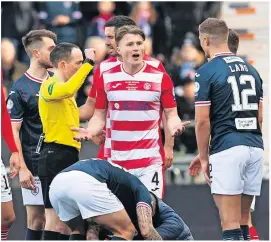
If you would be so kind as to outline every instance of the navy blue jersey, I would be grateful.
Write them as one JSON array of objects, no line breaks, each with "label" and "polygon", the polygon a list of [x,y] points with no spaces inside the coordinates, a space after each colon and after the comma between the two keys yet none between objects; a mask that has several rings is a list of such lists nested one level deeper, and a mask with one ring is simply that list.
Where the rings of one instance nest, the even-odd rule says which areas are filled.
[{"label": "navy blue jersey", "polygon": [[38,104],[39,92],[42,80],[30,76],[27,72],[19,78],[13,85],[10,91],[7,102],[7,106],[11,119],[11,123],[22,123],[20,131],[20,137],[22,148],[22,150],[26,165],[31,172],[36,175],[37,173],[37,169],[39,153],[37,148],[42,132],[42,125],[38,109]]},{"label": "navy blue jersey", "polygon": [[262,81],[258,73],[253,66],[241,58],[233,55],[232,53],[224,53],[216,56],[209,62],[202,66],[197,72],[195,82],[195,106],[203,106],[210,105],[211,140],[210,149],[210,155],[235,146],[242,145],[263,148],[263,143],[262,136],[258,120],[258,112],[259,102],[263,99]]},{"label": "navy blue jersey", "polygon": [[150,206],[152,205],[151,201],[151,197],[148,190],[138,178],[134,176],[123,170],[123,168],[115,165],[114,166],[107,161],[96,159],[85,160],[79,161],[65,169],[61,172],[66,172],[75,170],[83,172],[93,177],[99,181],[107,184],[107,186],[111,191],[121,202],[134,225],[138,228],[137,221],[136,206],[140,203],[144,203]]}]

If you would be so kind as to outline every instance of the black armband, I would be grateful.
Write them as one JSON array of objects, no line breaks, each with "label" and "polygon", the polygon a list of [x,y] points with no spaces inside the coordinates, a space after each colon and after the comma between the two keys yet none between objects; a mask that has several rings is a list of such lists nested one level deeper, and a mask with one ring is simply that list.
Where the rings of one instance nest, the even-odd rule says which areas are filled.
[{"label": "black armband", "polygon": [[84,61],[84,63],[88,63],[93,66],[95,65],[95,62],[92,60],[88,58],[87,57]]}]

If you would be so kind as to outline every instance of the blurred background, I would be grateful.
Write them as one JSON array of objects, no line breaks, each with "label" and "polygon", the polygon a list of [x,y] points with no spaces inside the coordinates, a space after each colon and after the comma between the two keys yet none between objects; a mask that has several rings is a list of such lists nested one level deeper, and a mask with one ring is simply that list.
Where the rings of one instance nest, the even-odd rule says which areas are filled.
[{"label": "blurred background", "polygon": [[[199,45],[197,26],[208,17],[216,17],[224,19],[228,26],[239,33],[240,41],[238,55],[245,58],[257,68],[264,82],[264,123],[263,134],[265,146],[265,158],[264,179],[262,189],[262,195],[256,200],[256,210],[253,215],[254,223],[261,239],[269,240],[269,162],[268,111],[269,97],[268,93],[269,61],[269,2],[261,2],[148,2],[144,1],[140,2],[115,2],[111,1],[95,2],[60,2],[1,2],[1,65],[4,75],[4,86],[6,95],[14,82],[28,69],[29,61],[21,42],[22,36],[33,29],[45,28],[56,33],[58,37],[58,42],[70,42],[79,45],[81,49],[95,47],[97,55],[97,64],[108,57],[104,39],[104,23],[115,15],[126,15],[131,17],[143,30],[147,37],[145,44],[146,53],[160,60],[164,65],[174,84],[179,116],[184,120],[191,120],[192,124],[181,137],[175,138],[173,166],[166,173],[167,185],[165,199],[188,224],[196,240],[220,240],[220,224],[218,214],[212,199],[209,189],[201,175],[195,178],[190,177],[188,173],[188,166],[197,153],[197,149],[194,125],[194,71],[206,62],[204,55]],[[17,217],[9,235],[9,239],[18,240],[23,240],[26,223],[25,209],[22,204],[21,193],[17,177],[12,183],[14,204]],[[76,95],[77,106],[84,104],[92,83],[92,71]],[[92,142],[84,142],[80,158],[95,157],[98,149]],[[2,151],[1,156],[7,165],[10,154],[4,142],[2,142]]]}]

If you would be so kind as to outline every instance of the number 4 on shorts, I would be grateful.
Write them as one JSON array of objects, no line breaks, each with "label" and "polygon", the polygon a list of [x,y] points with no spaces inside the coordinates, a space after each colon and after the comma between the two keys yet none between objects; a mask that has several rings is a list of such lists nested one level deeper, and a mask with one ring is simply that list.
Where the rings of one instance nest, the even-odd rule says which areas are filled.
[{"label": "number 4 on shorts", "polygon": [[158,172],[155,172],[153,178],[152,179],[152,183],[155,183],[157,187],[159,183],[158,176]]}]

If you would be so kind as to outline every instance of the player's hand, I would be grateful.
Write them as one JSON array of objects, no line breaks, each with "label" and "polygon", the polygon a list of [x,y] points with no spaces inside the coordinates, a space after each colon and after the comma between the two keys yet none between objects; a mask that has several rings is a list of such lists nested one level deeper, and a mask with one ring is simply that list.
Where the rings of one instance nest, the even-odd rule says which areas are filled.
[{"label": "player's hand", "polygon": [[171,137],[181,135],[184,131],[186,126],[190,124],[191,123],[190,121],[180,122],[179,120],[173,121],[175,122],[169,123],[167,124],[170,131],[170,134],[173,136]]},{"label": "player's hand", "polygon": [[167,146],[164,146],[165,156],[164,164],[164,168],[167,169],[171,167],[172,166],[173,158],[173,147],[169,146],[165,145]]},{"label": "player's hand", "polygon": [[95,50],[94,48],[87,48],[89,49],[85,49],[84,53],[85,53],[86,58],[91,59],[94,63],[96,59]]},{"label": "player's hand", "polygon": [[199,155],[197,155],[192,161],[189,167],[189,174],[192,176],[198,176],[201,170],[201,165]]},{"label": "player's hand", "polygon": [[209,161],[207,160],[200,160],[202,171],[208,185],[210,186],[210,180],[209,165]]},{"label": "player's hand", "polygon": [[34,190],[35,188],[34,178],[31,172],[25,167],[24,167],[20,169],[19,174],[19,179],[21,186],[22,187],[27,189]]},{"label": "player's hand", "polygon": [[106,132],[104,130],[101,132],[102,133],[96,136],[93,136],[92,139],[93,143],[96,143],[94,144],[99,145],[104,144],[105,140],[105,136]]},{"label": "player's hand", "polygon": [[20,161],[19,154],[18,152],[14,152],[14,154],[13,152],[10,158],[10,178],[12,179],[19,173],[20,167]]},{"label": "player's hand", "polygon": [[83,141],[87,141],[92,139],[93,137],[89,130],[85,128],[80,128],[72,127],[71,130],[78,133],[77,134],[76,137],[75,135],[73,139],[79,142]]}]

